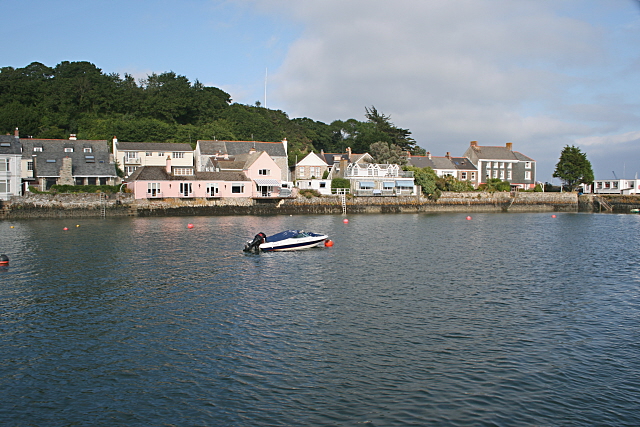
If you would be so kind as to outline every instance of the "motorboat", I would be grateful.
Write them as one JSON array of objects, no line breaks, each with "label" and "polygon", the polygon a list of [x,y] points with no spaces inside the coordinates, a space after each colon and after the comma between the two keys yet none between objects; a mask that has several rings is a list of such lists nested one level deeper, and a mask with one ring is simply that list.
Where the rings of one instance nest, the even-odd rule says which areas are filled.
[{"label": "motorboat", "polygon": [[315,247],[320,245],[328,239],[328,236],[323,234],[308,232],[301,230],[288,230],[269,236],[262,232],[257,234],[254,239],[246,242],[244,252],[253,252],[257,253],[260,251],[268,252],[269,251],[288,251],[304,249]]}]

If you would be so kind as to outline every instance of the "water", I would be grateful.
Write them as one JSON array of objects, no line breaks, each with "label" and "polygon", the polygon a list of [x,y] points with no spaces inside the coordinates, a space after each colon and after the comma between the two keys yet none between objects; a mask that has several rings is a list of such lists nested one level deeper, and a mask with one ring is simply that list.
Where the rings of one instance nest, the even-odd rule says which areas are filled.
[{"label": "water", "polygon": [[[10,268],[0,272],[0,426],[11,426],[403,426],[640,425],[640,251],[640,215],[524,214],[474,214],[470,221],[462,214],[359,215],[344,224],[340,216],[213,217],[56,220],[0,222],[0,251],[11,258]],[[261,230],[269,234],[291,227],[330,234],[335,247],[287,253],[244,254],[242,244]]]}]

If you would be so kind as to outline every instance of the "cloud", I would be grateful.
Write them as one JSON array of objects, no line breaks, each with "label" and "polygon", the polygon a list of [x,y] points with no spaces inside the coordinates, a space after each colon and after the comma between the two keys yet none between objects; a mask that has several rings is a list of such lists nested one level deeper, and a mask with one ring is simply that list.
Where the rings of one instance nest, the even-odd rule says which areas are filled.
[{"label": "cloud", "polygon": [[581,146],[595,147],[598,146],[604,146],[610,149],[614,146],[629,144],[640,144],[640,131],[634,131],[622,134],[614,135],[596,136],[580,138],[576,140],[576,145]]},{"label": "cloud", "polygon": [[[301,37],[291,44],[285,60],[277,72],[270,75],[270,106],[276,105],[294,117],[304,116],[328,122],[350,118],[364,120],[364,107],[373,105],[401,127],[410,129],[419,144],[433,153],[463,153],[471,139],[486,145],[501,145],[510,141],[523,153],[538,159],[556,159],[564,145],[632,132],[640,118],[639,91],[640,75],[634,63],[640,55],[640,30],[635,3],[566,0],[552,3],[533,0],[466,0],[432,1],[398,0],[391,2],[364,0],[325,0],[321,2],[302,2],[291,0],[252,0],[258,7],[284,14],[303,28]],[[553,164],[541,165],[540,170],[552,170]]]}]

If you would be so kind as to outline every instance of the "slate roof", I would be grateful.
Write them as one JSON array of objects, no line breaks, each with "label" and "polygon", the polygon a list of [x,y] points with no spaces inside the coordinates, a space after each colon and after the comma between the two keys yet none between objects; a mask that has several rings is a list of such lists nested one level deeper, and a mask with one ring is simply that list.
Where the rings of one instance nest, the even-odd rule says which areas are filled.
[{"label": "slate roof", "polygon": [[429,167],[435,170],[451,169],[464,170],[477,170],[476,166],[472,164],[470,160],[464,157],[450,157],[452,158],[431,156],[431,159],[427,156],[412,156],[407,159],[409,165],[421,168]]},{"label": "slate roof", "polygon": [[153,151],[176,152],[184,151],[189,152],[193,151],[191,145],[186,143],[168,143],[146,142],[125,142],[117,141],[116,144],[119,151]]},{"label": "slate roof", "polygon": [[[36,139],[27,138],[20,140],[23,146],[22,159],[34,160],[35,174],[40,177],[59,177],[63,157],[70,157],[72,161],[72,175],[83,177],[116,177],[115,163],[110,163],[110,154],[107,140],[58,140]],[[74,152],[65,152],[64,148],[72,148]],[[34,147],[41,147],[43,151],[34,151]],[[84,152],[84,148],[91,148],[91,152]]]},{"label": "slate roof", "polygon": [[336,163],[339,163],[339,160],[335,161],[336,155],[341,159],[346,159],[350,163],[357,163],[364,159],[367,156],[371,156],[367,153],[361,154],[351,154],[351,156],[347,153],[322,153],[317,155],[324,160],[327,164],[327,165],[331,166]]},{"label": "slate roof", "polygon": [[478,159],[483,160],[511,160],[530,161],[534,160],[518,152],[509,149],[503,146],[471,146],[470,148],[474,153]]},{"label": "slate roof", "polygon": [[258,151],[259,152],[242,153],[229,158],[229,159],[214,158],[212,157],[208,158],[213,162],[214,167],[223,170],[230,170],[228,169],[241,170],[248,169],[260,156],[262,152]]},{"label": "slate roof", "polygon": [[22,146],[19,138],[11,135],[0,135],[0,155],[9,155],[14,154],[14,155],[22,153]]},{"label": "slate roof", "polygon": [[239,141],[211,140],[198,140],[201,155],[209,156],[219,154],[226,154],[232,156],[247,153],[253,149],[260,151],[266,151],[270,157],[286,157],[287,155],[283,142]]},{"label": "slate roof", "polygon": [[169,180],[178,181],[188,181],[192,180],[203,181],[232,181],[236,182],[241,181],[252,181],[244,173],[240,172],[225,171],[223,172],[194,172],[194,175],[182,176],[178,176],[167,173],[165,166],[144,166],[136,169],[127,179],[128,182],[137,181],[165,181]]}]

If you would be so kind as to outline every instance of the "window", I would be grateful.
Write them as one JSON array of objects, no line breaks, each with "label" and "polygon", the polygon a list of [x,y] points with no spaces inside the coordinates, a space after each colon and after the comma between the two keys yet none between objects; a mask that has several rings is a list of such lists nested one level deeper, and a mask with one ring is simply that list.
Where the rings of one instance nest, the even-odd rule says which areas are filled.
[{"label": "window", "polygon": [[232,187],[232,193],[237,194],[244,193],[244,184],[233,184]]},{"label": "window", "polygon": [[184,158],[184,152],[173,152],[173,158],[176,159],[180,159]]},{"label": "window", "polygon": [[97,183],[97,178],[95,177],[88,177],[87,180],[87,185],[96,185]]},{"label": "window", "polygon": [[601,189],[602,187],[602,182],[597,182],[596,185],[597,183],[597,188]]},{"label": "window", "polygon": [[502,162],[500,162],[500,166],[498,167],[503,168],[504,168],[504,163]]},{"label": "window", "polygon": [[146,152],[146,157],[151,157],[152,156],[152,152]]},{"label": "window", "polygon": [[608,189],[609,187],[610,189],[610,182],[605,182],[604,184],[604,188]]},{"label": "window", "polygon": [[326,182],[320,182],[319,187],[320,188],[326,188]]},{"label": "window", "polygon": [[83,152],[87,153],[91,153],[92,152],[92,148],[90,147],[85,147],[83,150]]},{"label": "window", "polygon": [[498,162],[493,162],[493,166],[494,168],[498,168]]},{"label": "window", "polygon": [[43,151],[43,147],[39,146],[34,146],[33,149],[34,152],[41,152]]},{"label": "window", "polygon": [[174,175],[183,176],[188,176],[193,175],[193,168],[174,168],[173,171]]},{"label": "window", "polygon": [[497,178],[497,173],[498,171],[494,169],[492,172],[492,178]]},{"label": "window", "polygon": [[160,183],[148,183],[148,190],[147,192],[148,196],[153,197],[158,197],[160,194]]},{"label": "window", "polygon": [[259,175],[268,176],[270,175],[270,170],[268,169],[260,169],[258,172]]},{"label": "window", "polygon": [[10,181],[8,180],[0,180],[0,193],[9,193],[10,191]]},{"label": "window", "polygon": [[65,147],[64,150],[64,152],[72,152],[74,151],[72,147]]},{"label": "window", "polygon": [[512,169],[512,165],[514,165],[512,163],[508,163],[507,166],[508,169]]},{"label": "window", "polygon": [[137,168],[138,167],[132,166],[126,166],[125,168],[125,172],[127,176],[131,175]]},{"label": "window", "polygon": [[502,181],[504,178],[504,172],[505,171],[501,170],[499,172],[499,177]]},{"label": "window", "polygon": [[531,180],[531,172],[529,171],[525,171],[525,180]]},{"label": "window", "polygon": [[507,170],[507,180],[511,180],[512,178],[512,172],[511,170]]},{"label": "window", "polygon": [[526,169],[530,169],[531,167],[531,162],[525,162],[525,167]]},{"label": "window", "polygon": [[47,158],[46,163],[56,163],[56,160],[54,159],[48,159]]},{"label": "window", "polygon": [[206,189],[206,195],[209,197],[214,197],[218,195],[219,193],[218,183],[208,183]]},{"label": "window", "polygon": [[188,182],[184,182],[186,183],[180,183],[180,194],[185,197],[189,196],[192,192],[192,183]]},{"label": "window", "polygon": [[317,178],[321,178],[321,167],[311,167],[311,175],[316,177]]},{"label": "window", "polygon": [[476,177],[475,172],[471,172],[471,180],[475,180]]},{"label": "window", "polygon": [[0,171],[9,171],[10,169],[10,162],[8,158],[6,159],[0,159]]},{"label": "window", "polygon": [[29,171],[33,171],[34,169],[34,163],[33,161],[29,161],[28,163],[27,161],[27,170]]},{"label": "window", "polygon": [[163,157],[165,153],[163,152],[159,152],[158,155],[159,157]]},{"label": "window", "polygon": [[305,168],[304,166],[300,166],[298,172],[298,176],[300,177],[304,177],[305,175]]},{"label": "window", "polygon": [[467,178],[467,172],[461,172],[461,180],[466,180]]},{"label": "window", "polygon": [[95,156],[91,155],[85,155],[85,159],[86,163],[95,163]]},{"label": "window", "polygon": [[612,182],[614,190],[615,189],[619,188],[618,187],[618,183],[619,182],[616,181]]}]

